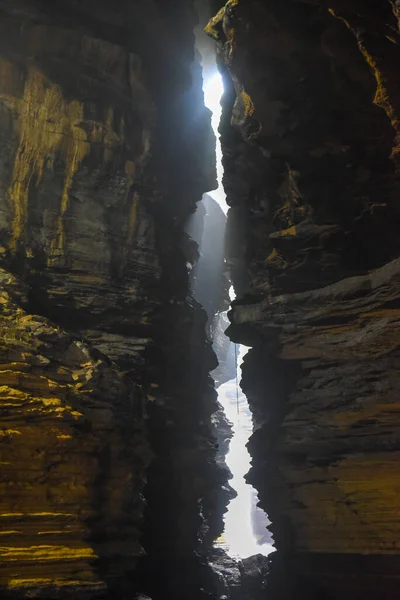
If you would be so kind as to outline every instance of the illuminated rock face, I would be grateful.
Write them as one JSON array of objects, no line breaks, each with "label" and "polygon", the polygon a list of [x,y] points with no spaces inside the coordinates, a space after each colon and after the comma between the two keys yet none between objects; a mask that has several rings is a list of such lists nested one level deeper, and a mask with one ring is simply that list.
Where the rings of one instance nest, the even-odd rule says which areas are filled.
[{"label": "illuminated rock face", "polygon": [[[2,597],[131,598],[139,591],[157,598],[204,599],[213,594],[209,566],[194,553],[209,546],[220,530],[221,488],[227,476],[216,468],[211,418],[217,404],[208,374],[217,364],[204,335],[206,314],[189,296],[183,224],[204,192],[216,187],[209,113],[204,109],[199,68],[194,61],[193,5],[185,0],[62,1],[0,0],[0,328],[0,449],[1,529],[0,584]],[[250,444],[255,463],[250,476],[270,517],[279,552],[272,562],[268,598],[396,598],[398,563],[397,493],[398,487],[398,264],[398,3],[348,2],[232,0],[210,24],[209,33],[220,42],[228,92],[222,126],[226,192],[232,208],[228,222],[228,254],[239,299],[232,312],[231,337],[255,347],[246,358],[243,383],[259,426]]]},{"label": "illuminated rock face", "polygon": [[[183,246],[183,224],[205,191],[215,188],[214,144],[209,112],[204,108],[199,65],[194,62],[194,14],[190,2],[179,2],[166,10],[165,2],[42,2],[0,2],[0,220],[1,293],[0,388],[1,533],[0,580],[1,597],[121,597],[148,590],[160,544],[170,568],[178,570],[178,554],[183,551],[188,560],[187,584],[172,581],[167,567],[157,574],[157,584],[169,594],[168,584],[178,586],[187,597],[197,589],[195,550],[218,534],[222,516],[214,517],[215,496],[224,477],[216,467],[210,414],[215,410],[215,397],[208,374],[217,364],[205,334],[206,316],[199,305],[190,299]],[[143,494],[148,502],[145,516]]]},{"label": "illuminated rock face", "polygon": [[28,289],[11,275],[1,269],[1,352],[0,389],[2,413],[1,442],[1,492],[0,511],[2,543],[0,561],[1,584],[10,592],[29,593],[33,589],[43,597],[51,597],[60,592],[67,597],[88,596],[105,591],[107,578],[102,578],[94,559],[119,561],[119,566],[109,577],[123,576],[142,553],[137,530],[143,507],[138,492],[143,486],[144,470],[151,456],[144,438],[141,411],[144,396],[107,358],[75,339],[44,318],[28,314],[18,303],[27,304]]},{"label": "illuminated rock face", "polygon": [[[395,3],[383,2],[373,7],[367,3],[281,1],[230,1],[207,26],[208,33],[218,41],[227,90],[222,129],[226,191],[231,209],[228,218],[231,262],[239,298],[231,313],[230,337],[253,346],[244,363],[243,384],[259,426],[250,443],[254,462],[249,478],[260,492],[261,503],[271,519],[278,552],[272,560],[269,598],[360,598],[396,598],[400,557],[397,505],[400,420],[397,397],[399,362],[399,241],[398,181],[399,39]],[[245,239],[246,255],[238,253],[236,240]]]}]

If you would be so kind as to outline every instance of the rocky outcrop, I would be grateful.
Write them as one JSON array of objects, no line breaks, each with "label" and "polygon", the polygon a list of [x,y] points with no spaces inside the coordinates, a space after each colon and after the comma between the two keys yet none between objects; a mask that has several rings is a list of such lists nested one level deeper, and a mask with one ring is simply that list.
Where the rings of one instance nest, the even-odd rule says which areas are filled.
[{"label": "rocky outcrop", "polygon": [[289,2],[231,1],[211,20],[206,30],[219,42],[221,67],[226,81],[225,111],[221,128],[225,171],[224,184],[231,208],[228,218],[231,260],[236,289],[241,296],[233,305],[229,335],[236,341],[254,346],[244,361],[243,384],[258,427],[250,443],[254,463],[249,478],[258,487],[262,506],[269,514],[278,552],[272,557],[268,598],[394,598],[397,594],[399,557],[396,504],[399,421],[396,406],[399,358],[397,322],[399,317],[398,164],[398,30],[394,3]]},{"label": "rocky outcrop", "polygon": [[[0,387],[2,413],[1,440],[1,537],[0,573],[2,584],[11,593],[35,593],[41,597],[53,597],[61,593],[63,597],[93,597],[107,588],[117,590],[124,575],[133,568],[143,552],[138,540],[138,528],[142,519],[143,502],[140,492],[144,482],[144,472],[151,456],[143,432],[143,393],[108,358],[41,317],[28,314],[20,304],[27,306],[28,288],[1,269],[1,354]],[[102,566],[97,564],[101,556]]]},{"label": "rocky outcrop", "polygon": [[225,250],[224,245],[225,241],[224,236],[226,217],[219,205],[210,195],[205,194],[201,204],[189,223],[187,229],[191,236],[198,244],[199,256],[191,273],[191,288],[193,294],[207,312],[211,332],[213,322],[216,314],[226,310],[229,305],[228,289],[229,285],[225,272],[224,257]]},{"label": "rocky outcrop", "polygon": [[[159,1],[80,2],[0,1],[0,200],[2,320],[1,363],[1,518],[4,522],[0,577],[1,597],[93,597],[124,598],[150,589],[160,546],[164,562],[153,600],[176,588],[178,555],[184,555],[194,572],[203,565],[195,552],[208,544],[223,519],[213,512],[222,474],[215,461],[216,449],[210,416],[217,404],[207,372],[217,364],[205,334],[206,313],[190,297],[184,251],[184,224],[205,191],[215,188],[214,144],[209,111],[204,108],[199,64],[195,61],[193,28],[195,16],[191,2],[166,3]],[[182,595],[198,580],[188,572],[188,588],[181,584]]]},{"label": "rocky outcrop", "polygon": [[143,560],[142,573],[145,591],[153,598],[163,598],[166,593],[172,597],[183,600],[188,597],[199,599],[208,598],[213,584],[206,557],[209,548],[222,531],[222,517],[228,497],[223,487],[228,475],[224,465],[216,463],[217,443],[211,416],[217,411],[217,396],[209,372],[218,364],[209,342],[204,342],[204,336],[207,316],[193,300],[189,305],[182,302],[170,305],[160,323],[152,360],[152,388],[148,410],[151,426],[150,437],[151,445],[156,455],[148,471],[148,482],[146,490],[147,505],[143,542],[147,555]]},{"label": "rocky outcrop", "polygon": [[221,549],[215,548],[211,554],[212,564],[214,574],[217,597],[223,600],[263,600],[266,596],[267,588],[268,566],[268,559],[264,556],[260,554],[246,558],[242,560],[235,560],[231,558]]}]

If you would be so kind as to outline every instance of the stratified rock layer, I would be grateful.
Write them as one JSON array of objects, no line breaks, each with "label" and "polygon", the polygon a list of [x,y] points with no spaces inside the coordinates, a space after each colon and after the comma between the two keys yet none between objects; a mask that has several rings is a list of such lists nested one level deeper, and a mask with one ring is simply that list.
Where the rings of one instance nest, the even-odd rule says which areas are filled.
[{"label": "stratified rock layer", "polygon": [[[183,224],[205,192],[215,187],[214,144],[209,111],[204,107],[200,66],[195,60],[193,27],[195,16],[191,2],[132,1],[104,2],[0,1],[0,188],[1,326],[2,330],[0,375],[2,420],[0,432],[2,549],[0,559],[1,597],[94,597],[126,598],[150,588],[142,559],[144,546],[148,557],[154,557],[162,541],[165,561],[180,552],[197,567],[199,545],[209,543],[217,523],[211,523],[214,498],[222,477],[215,463],[216,450],[210,421],[216,400],[207,374],[216,362],[205,336],[205,313],[190,297],[185,257]],[[167,568],[159,583],[168,596]],[[145,518],[143,492],[149,505]],[[162,467],[163,477],[152,477]],[[175,502],[176,512],[167,510]]]},{"label": "stratified rock layer", "polygon": [[[143,487],[143,474],[150,457],[148,448],[143,436],[142,393],[107,358],[48,322],[45,318],[27,314],[17,302],[26,302],[27,290],[20,282],[2,270],[0,274],[2,288],[1,297],[0,389],[2,414],[1,439],[1,537],[0,574],[2,583],[12,592],[35,589],[43,597],[51,597],[58,592],[92,596],[105,588],[107,578],[116,579],[133,567],[142,550],[138,541],[138,526],[144,505],[137,491]],[[95,559],[100,557],[115,569],[99,575]]]},{"label": "stratified rock layer", "polygon": [[[258,428],[252,439],[253,468],[249,476],[260,492],[261,504],[270,516],[278,553],[272,558],[269,592],[270,598],[397,598],[400,556],[397,506],[399,445],[399,414],[397,396],[399,381],[399,273],[398,148],[399,56],[398,12],[393,3],[262,1],[231,0],[208,25],[207,30],[219,43],[221,68],[226,81],[225,110],[221,127],[225,173],[224,183],[231,209],[228,218],[230,261],[239,298],[231,312],[230,337],[253,346],[244,363],[243,385],[250,401]],[[245,239],[245,255],[237,250]]]}]

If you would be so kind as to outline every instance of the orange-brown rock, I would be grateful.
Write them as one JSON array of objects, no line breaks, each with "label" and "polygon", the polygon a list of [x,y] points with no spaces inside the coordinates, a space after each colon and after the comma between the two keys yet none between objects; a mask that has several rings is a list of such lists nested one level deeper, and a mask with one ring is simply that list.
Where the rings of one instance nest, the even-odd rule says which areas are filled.
[{"label": "orange-brown rock", "polygon": [[[200,589],[195,576],[202,563],[196,553],[203,542],[208,548],[215,520],[212,511],[221,477],[215,463],[216,452],[210,417],[216,400],[207,374],[216,362],[205,336],[205,316],[200,306],[191,300],[182,241],[184,224],[204,192],[215,187],[214,144],[209,111],[204,107],[200,66],[195,59],[193,28],[196,20],[192,4],[183,0],[166,7],[165,1],[120,0],[112,5],[103,1],[49,3],[41,0],[0,0],[0,289],[2,295],[0,357],[1,420],[0,424],[2,549],[0,555],[0,594],[5,597],[132,598],[157,583],[163,593],[190,595]],[[164,572],[150,577],[159,543],[165,548]],[[179,580],[179,555],[184,550],[190,565],[185,586]],[[168,500],[177,508],[169,512]]]},{"label": "orange-brown rock", "polygon": [[91,596],[105,588],[106,582],[97,565],[100,556],[114,566],[114,572],[108,574],[111,578],[123,575],[125,569],[130,568],[143,552],[137,538],[142,506],[137,492],[143,488],[144,470],[151,457],[144,437],[141,410],[143,396],[139,388],[128,381],[122,372],[105,357],[40,316],[28,314],[20,304],[26,304],[28,289],[13,276],[1,269],[0,324],[1,333],[0,350],[1,444],[0,509],[1,529],[0,586],[14,592],[34,590],[43,597],[51,597],[59,590]]}]

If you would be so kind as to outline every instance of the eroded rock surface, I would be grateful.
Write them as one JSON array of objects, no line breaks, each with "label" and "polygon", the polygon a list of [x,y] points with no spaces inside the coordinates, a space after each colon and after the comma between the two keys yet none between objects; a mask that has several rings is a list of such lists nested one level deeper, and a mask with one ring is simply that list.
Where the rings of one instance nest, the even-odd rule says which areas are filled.
[{"label": "eroded rock surface", "polygon": [[[155,591],[153,598],[172,596],[177,587],[179,556],[183,555],[191,569],[178,591],[186,598],[199,587],[195,569],[207,568],[195,552],[208,545],[221,526],[222,514],[214,511],[224,474],[216,464],[216,447],[211,421],[216,399],[208,374],[217,364],[205,334],[206,315],[200,305],[191,299],[184,251],[184,224],[205,191],[215,188],[214,142],[208,110],[204,108],[200,66],[195,60],[193,28],[197,20],[191,2],[120,1],[111,5],[105,2],[0,1],[0,145],[1,367],[1,509],[2,531],[0,583],[2,597],[128,598]],[[159,589],[153,590],[153,574],[161,545],[164,570],[157,573]]]},{"label": "eroded rock surface", "polygon": [[[112,588],[127,569],[131,570],[143,552],[138,539],[143,503],[140,493],[144,483],[144,471],[150,460],[150,451],[143,432],[143,393],[107,357],[71,336],[44,318],[28,314],[18,302],[27,303],[27,287],[2,269],[1,274],[1,403],[2,407],[1,446],[1,529],[2,543],[0,560],[2,584],[14,592],[33,589],[42,597],[52,597],[60,592],[67,597],[76,594],[90,597],[106,588],[106,580]],[[100,574],[95,559],[102,556],[105,570]]]},{"label": "eroded rock surface", "polygon": [[[249,478],[258,488],[262,505],[270,517],[278,551],[272,558],[268,598],[397,598],[399,557],[397,505],[399,445],[399,420],[397,396],[399,363],[399,210],[398,145],[399,59],[398,8],[393,2],[288,2],[232,0],[211,20],[206,30],[219,43],[221,68],[226,81],[225,108],[221,127],[225,173],[224,184],[231,208],[228,218],[230,261],[239,298],[232,307],[230,334],[233,340],[253,345],[244,362],[243,383],[258,426],[250,444],[254,464]],[[244,239],[245,252],[239,251]]]}]

